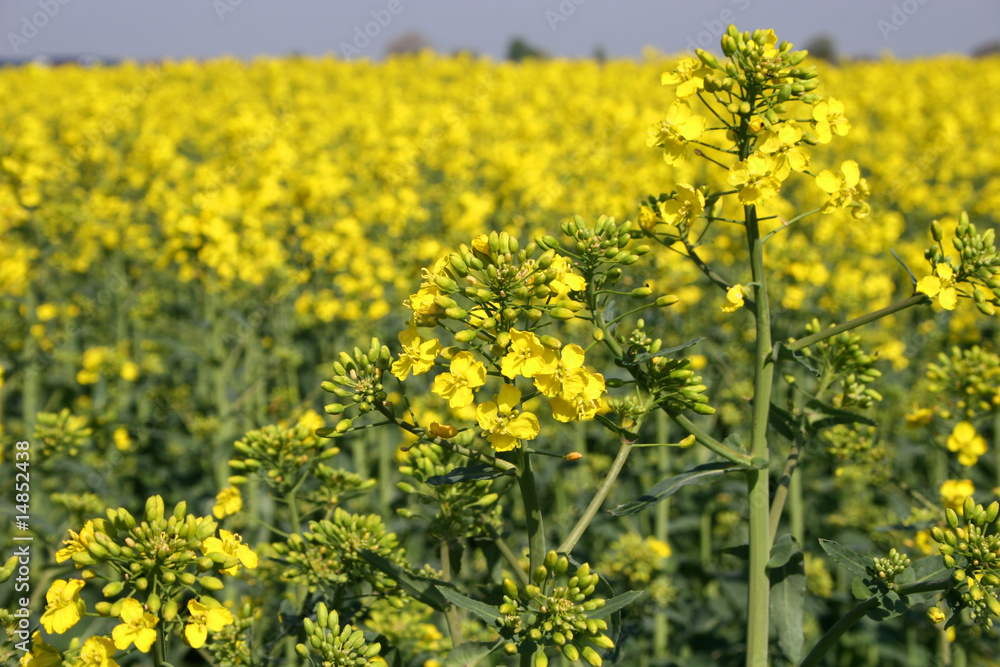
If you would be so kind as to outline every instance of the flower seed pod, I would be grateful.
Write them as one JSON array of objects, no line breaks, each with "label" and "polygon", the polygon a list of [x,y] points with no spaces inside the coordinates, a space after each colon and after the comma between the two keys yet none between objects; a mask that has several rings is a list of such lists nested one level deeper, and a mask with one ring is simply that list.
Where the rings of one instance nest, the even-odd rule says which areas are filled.
[{"label": "flower seed pod", "polygon": [[968,496],[965,500],[963,506],[963,516],[968,520],[972,520],[974,517],[976,506],[973,496]]},{"label": "flower seed pod", "polygon": [[946,521],[950,528],[956,529],[958,525],[958,518],[957,514],[954,509],[950,508],[946,508]]}]

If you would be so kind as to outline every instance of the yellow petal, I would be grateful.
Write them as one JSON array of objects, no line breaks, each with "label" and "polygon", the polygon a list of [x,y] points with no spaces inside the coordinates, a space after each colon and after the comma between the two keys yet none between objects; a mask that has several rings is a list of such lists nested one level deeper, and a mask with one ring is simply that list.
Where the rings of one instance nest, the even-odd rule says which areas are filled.
[{"label": "yellow petal", "polygon": [[940,292],[941,288],[941,280],[935,276],[925,276],[919,280],[916,286],[916,291],[924,294],[932,298]]},{"label": "yellow petal", "polygon": [[858,184],[860,177],[860,171],[857,162],[853,160],[848,160],[843,162],[841,169],[844,175],[846,184],[852,187]]},{"label": "yellow petal", "polygon": [[842,182],[841,178],[829,170],[823,170],[816,176],[816,184],[825,192],[832,194],[838,192],[840,189]]},{"label": "yellow petal", "polygon": [[938,296],[939,302],[944,309],[949,310],[953,310],[957,304],[957,290],[953,287],[947,287],[942,289]]},{"label": "yellow petal", "polygon": [[497,398],[499,411],[503,414],[509,415],[513,409],[517,406],[521,398],[521,392],[514,385],[506,384],[502,386]]},{"label": "yellow petal", "polygon": [[524,440],[533,439],[539,434],[539,423],[536,416],[530,413],[522,413],[508,423],[507,429],[508,433],[516,438]]}]

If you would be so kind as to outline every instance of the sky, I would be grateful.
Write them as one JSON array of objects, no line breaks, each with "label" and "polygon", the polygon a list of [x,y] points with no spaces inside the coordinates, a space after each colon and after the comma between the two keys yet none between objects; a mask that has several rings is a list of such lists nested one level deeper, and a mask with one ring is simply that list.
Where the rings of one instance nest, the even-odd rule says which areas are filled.
[{"label": "sky", "polygon": [[0,0],[0,58],[79,55],[118,59],[205,58],[232,55],[243,58],[294,53],[380,59],[390,41],[413,30],[422,33],[434,48],[445,53],[463,48],[502,59],[512,37],[519,36],[554,56],[586,57],[599,45],[611,57],[640,57],[645,46],[673,54],[701,46],[717,51],[720,32],[732,21],[741,29],[768,27],[800,48],[823,33],[832,38],[838,53],[851,56],[877,56],[890,52],[903,58],[967,52],[1000,38],[1000,0],[686,0],[311,0]]}]

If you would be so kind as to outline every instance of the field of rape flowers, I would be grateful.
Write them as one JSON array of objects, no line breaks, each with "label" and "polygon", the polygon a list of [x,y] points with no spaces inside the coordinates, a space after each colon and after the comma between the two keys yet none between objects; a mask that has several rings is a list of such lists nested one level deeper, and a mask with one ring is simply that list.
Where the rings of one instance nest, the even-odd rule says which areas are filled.
[{"label": "field of rape flowers", "polygon": [[[820,64],[804,121],[743,128],[770,141],[767,177],[751,155],[732,171],[698,141],[713,117],[700,100],[709,62],[650,53],[641,61],[526,61],[517,64],[425,53],[375,63],[300,58],[0,69],[0,423],[1,563],[2,660],[27,665],[452,665],[511,664],[736,665],[748,660],[750,505],[743,475],[761,474],[776,509],[770,554],[770,664],[805,664],[841,618],[854,616],[826,657],[831,665],[1000,664],[994,507],[1000,492],[1000,361],[992,232],[1000,212],[1000,59],[955,57]],[[820,340],[815,346],[775,346],[769,457],[750,459],[758,306],[739,211],[764,202],[772,340]],[[586,258],[593,238],[613,245],[605,270],[573,264],[559,248]],[[480,287],[510,275],[525,292],[508,317],[503,292]],[[884,309],[893,311],[873,323],[824,338],[824,329]],[[621,391],[654,378],[657,411]],[[898,586],[959,571],[937,589],[900,594]],[[950,254],[980,271],[961,275],[943,260]],[[957,570],[956,557],[974,543],[977,555]],[[740,199],[708,198],[688,182]],[[582,299],[605,282],[601,303]],[[543,322],[535,334],[510,322]],[[707,210],[715,224],[691,226]]]}]

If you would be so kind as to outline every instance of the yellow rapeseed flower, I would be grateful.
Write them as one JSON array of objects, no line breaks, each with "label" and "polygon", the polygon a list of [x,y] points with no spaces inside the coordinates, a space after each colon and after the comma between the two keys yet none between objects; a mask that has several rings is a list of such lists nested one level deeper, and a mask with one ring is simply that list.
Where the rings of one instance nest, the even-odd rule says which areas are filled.
[{"label": "yellow rapeseed flower", "polygon": [[959,515],[963,514],[963,505],[966,498],[973,495],[976,490],[972,481],[968,479],[960,480],[947,480],[943,482],[940,488],[940,495],[945,506],[955,510]]},{"label": "yellow rapeseed flower", "polygon": [[601,398],[606,390],[605,380],[601,374],[588,372],[580,369],[584,376],[585,383],[582,392],[568,398],[560,396],[549,399],[554,419],[563,422],[582,421],[593,419],[597,412],[601,407]]},{"label": "yellow rapeseed flower", "polygon": [[534,333],[515,330],[510,330],[510,343],[508,352],[501,361],[501,374],[512,379],[519,374],[527,378],[532,378],[552,363],[554,359],[554,353],[543,345]]},{"label": "yellow rapeseed flower", "polygon": [[[246,545],[242,543],[242,537],[226,530],[219,529],[219,537],[209,537],[202,542],[201,548],[203,555],[218,552],[237,557],[241,565],[253,570],[258,564],[258,556]],[[235,575],[242,566],[238,564],[220,571],[224,574]]]},{"label": "yellow rapeseed flower", "polygon": [[587,372],[581,368],[584,361],[584,349],[578,345],[570,344],[561,349],[559,357],[547,368],[535,376],[535,386],[544,395],[548,397],[559,397],[571,399],[582,392],[585,388]]},{"label": "yellow rapeseed flower", "polygon": [[490,401],[477,406],[476,416],[479,426],[483,429],[488,441],[496,451],[508,451],[520,445],[520,441],[534,439],[540,432],[538,418],[530,412],[520,412],[515,409],[521,400],[521,393],[514,385],[505,384],[495,397],[496,401]]},{"label": "yellow rapeseed flower", "polygon": [[243,503],[239,487],[231,486],[221,490],[216,497],[216,502],[213,508],[213,514],[218,520],[235,514],[241,511]]},{"label": "yellow rapeseed flower", "polygon": [[449,406],[453,408],[460,408],[470,405],[474,400],[474,389],[485,384],[486,370],[484,364],[478,361],[470,352],[461,351],[452,358],[450,366],[450,372],[442,373],[436,377],[432,386],[432,392],[449,400]]},{"label": "yellow rapeseed flower", "polygon": [[93,636],[88,638],[81,649],[77,660],[73,663],[74,667],[119,667],[118,663],[113,659],[116,649],[112,640],[103,636]]},{"label": "yellow rapeseed flower", "polygon": [[659,147],[663,149],[663,156],[668,165],[677,165],[683,163],[687,158],[690,151],[689,142],[699,138],[706,129],[706,119],[702,116],[692,114],[690,105],[682,100],[676,100],[668,110],[666,119],[650,128],[646,144],[651,147]]},{"label": "yellow rapeseed flower", "polygon": [[[816,183],[825,192],[832,196],[821,206],[821,212],[826,213],[852,206],[852,216],[856,218],[863,218],[869,216],[871,209],[866,200],[869,195],[869,189],[866,179],[860,178],[860,168],[855,160],[847,160],[842,163],[840,175],[830,170],[823,170],[816,177]],[[856,202],[860,206],[853,206]]]},{"label": "yellow rapeseed flower", "polygon": [[729,313],[734,312],[738,309],[744,306],[744,287],[740,284],[735,284],[727,290],[726,298],[727,300],[722,307],[723,312]]},{"label": "yellow rapeseed flower", "polygon": [[774,161],[774,176],[783,182],[788,176],[791,170],[802,172],[809,166],[810,155],[807,149],[800,145],[804,135],[803,130],[795,121],[789,121],[774,126],[770,129],[762,132],[758,141],[759,151],[771,156]]},{"label": "yellow rapeseed flower", "polygon": [[815,104],[812,111],[813,124],[817,134],[818,141],[825,144],[831,142],[833,132],[839,136],[846,136],[852,126],[844,115],[845,107],[842,102],[832,97],[820,101]]},{"label": "yellow rapeseed flower", "polygon": [[758,151],[752,154],[745,160],[736,163],[729,169],[728,183],[739,188],[738,198],[742,205],[750,205],[764,202],[776,195],[780,188],[780,180],[774,176],[775,165],[771,157]]},{"label": "yellow rapeseed flower", "polygon": [[127,598],[123,602],[119,616],[123,622],[114,628],[112,632],[115,647],[120,650],[126,650],[133,642],[139,651],[147,654],[158,636],[155,627],[159,619],[154,614],[144,611],[142,604],[133,598]]},{"label": "yellow rapeseed flower", "polygon": [[688,226],[704,213],[705,205],[705,198],[703,192],[687,184],[678,184],[671,198],[659,204],[659,211],[665,223],[678,227]]},{"label": "yellow rapeseed flower", "polygon": [[63,664],[62,655],[59,650],[43,641],[40,631],[36,631],[32,634],[31,651],[25,654],[20,663],[20,667],[58,667]]},{"label": "yellow rapeseed flower", "polygon": [[415,328],[413,327],[399,333],[398,337],[403,346],[398,360],[394,362],[390,371],[401,381],[406,379],[411,371],[416,375],[428,372],[433,366],[436,358],[441,349],[441,343],[436,339],[424,340],[420,337]]},{"label": "yellow rapeseed flower", "polygon": [[40,620],[42,625],[49,634],[62,634],[78,622],[85,611],[85,602],[79,598],[79,593],[85,582],[81,579],[55,580],[46,593],[47,606]]},{"label": "yellow rapeseed flower", "polygon": [[947,310],[952,310],[956,307],[958,295],[953,270],[950,265],[942,263],[934,266],[934,274],[921,278],[916,285],[916,291],[925,294],[932,299],[936,297],[940,305]]},{"label": "yellow rapeseed flower", "polygon": [[975,428],[969,421],[961,421],[955,425],[954,430],[947,440],[947,448],[953,452],[958,452],[958,459],[961,464],[967,466],[973,466],[981,455],[985,454],[987,450],[986,440],[976,432]]},{"label": "yellow rapeseed flower", "polygon": [[86,551],[86,545],[95,541],[93,521],[87,521],[79,534],[70,530],[70,539],[63,542],[66,546],[55,553],[55,559],[59,564],[71,558],[73,553]]},{"label": "yellow rapeseed flower", "polygon": [[665,86],[672,85],[676,86],[674,92],[677,97],[683,99],[691,96],[704,89],[704,78],[712,73],[712,69],[702,63],[700,59],[690,58],[682,58],[673,71],[663,73],[661,77],[661,84]]},{"label": "yellow rapeseed flower", "polygon": [[207,638],[208,631],[217,632],[227,625],[234,623],[234,618],[231,613],[212,598],[204,598],[208,605],[193,599],[188,602],[187,606],[190,613],[190,619],[184,629],[184,635],[188,643],[192,648],[197,649],[204,645]]}]

